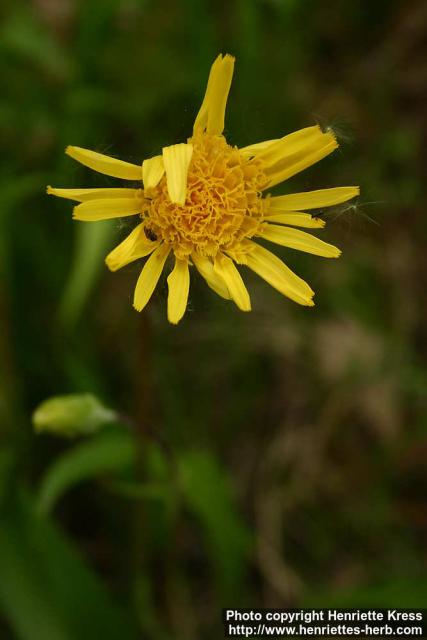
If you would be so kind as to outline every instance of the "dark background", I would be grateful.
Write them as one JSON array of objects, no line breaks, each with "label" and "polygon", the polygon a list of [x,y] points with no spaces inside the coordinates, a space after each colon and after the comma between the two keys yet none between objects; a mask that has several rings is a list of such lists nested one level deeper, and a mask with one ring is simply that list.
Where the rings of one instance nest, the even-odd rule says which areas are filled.
[{"label": "dark background", "polygon": [[[423,606],[427,601],[427,526],[426,315],[425,202],[427,62],[427,7],[422,1],[206,0],[81,0],[17,0],[2,10],[0,33],[0,378],[0,637],[36,640],[84,640],[91,638],[215,639],[221,636],[221,606]],[[212,293],[197,276],[193,278],[187,315],[177,328],[166,321],[166,275],[145,312],[138,314],[130,306],[139,263],[112,275],[102,258],[124,236],[126,223],[83,224],[71,220],[71,203],[45,196],[46,184],[65,187],[116,186],[116,181],[84,169],[62,153],[67,144],[87,147],[138,163],[190,135],[212,62],[219,52],[236,55],[235,77],[228,105],[225,132],[230,143],[242,146],[314,124],[333,127],[342,145],[335,154],[278,188],[280,193],[360,183],[362,195],[354,208],[345,205],[326,212],[325,239],[343,248],[342,258],[331,261],[287,250],[278,253],[316,290],[315,308],[298,307],[255,276],[246,275],[254,312],[245,315]],[[77,444],[32,432],[31,413],[39,403],[52,395],[90,391],[125,416],[116,427],[128,430],[138,444],[137,471],[123,470],[127,483],[116,484],[106,469],[67,491],[50,516],[33,513],[44,474]],[[149,489],[139,491],[133,473],[139,474]]]}]

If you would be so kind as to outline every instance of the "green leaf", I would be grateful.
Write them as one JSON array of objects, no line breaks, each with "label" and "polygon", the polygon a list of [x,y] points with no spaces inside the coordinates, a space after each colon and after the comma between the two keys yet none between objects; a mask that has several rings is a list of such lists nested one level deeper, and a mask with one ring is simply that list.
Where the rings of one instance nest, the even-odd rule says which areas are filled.
[{"label": "green leaf", "polygon": [[103,432],[94,438],[86,441],[70,449],[61,457],[54,462],[44,477],[40,486],[37,499],[37,510],[41,513],[48,513],[64,493],[73,486],[86,480],[111,472],[123,470],[133,464],[135,456],[135,446],[130,434],[124,431]]},{"label": "green leaf", "polygon": [[0,515],[0,610],[9,623],[17,640],[93,640],[98,637],[104,640],[136,640],[137,634],[131,617],[117,605],[101,582],[83,563],[78,555],[64,536],[53,524],[43,518],[37,517],[27,495],[21,491],[15,494],[8,507]]},{"label": "green leaf", "polygon": [[89,223],[79,224],[76,233],[76,242],[72,264],[59,309],[59,318],[63,326],[69,330],[73,327],[78,320],[83,310],[85,304],[101,272],[105,269],[104,258],[110,246],[115,227],[111,221],[103,221],[95,224]]},{"label": "green leaf", "polygon": [[237,511],[226,474],[210,453],[201,451],[191,451],[182,456],[179,462],[180,473],[184,498],[187,507],[199,521],[203,528],[216,574],[217,581],[224,601],[241,593],[244,589],[244,577],[250,545],[250,535],[248,530]]}]

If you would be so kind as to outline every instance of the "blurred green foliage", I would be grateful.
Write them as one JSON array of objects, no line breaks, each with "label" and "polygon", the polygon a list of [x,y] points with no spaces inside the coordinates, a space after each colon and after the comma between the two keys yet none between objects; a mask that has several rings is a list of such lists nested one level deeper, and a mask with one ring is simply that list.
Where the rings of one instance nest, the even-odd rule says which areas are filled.
[{"label": "blurred green foliage", "polygon": [[[216,638],[221,634],[221,606],[419,606],[426,602],[426,362],[425,161],[425,38],[427,11],[422,1],[221,0],[18,0],[0,9],[0,135],[2,151],[0,174],[0,636],[6,640],[73,640],[147,637],[154,640]],[[246,272],[255,311],[244,315],[214,295],[194,276],[189,311],[178,328],[166,324],[166,281],[161,282],[148,310],[136,315],[130,302],[139,264],[108,274],[102,257],[127,233],[127,221],[89,225],[71,221],[71,204],[45,196],[45,186],[112,186],[115,181],[83,169],[62,154],[67,143],[91,148],[137,162],[188,136],[204,91],[210,64],[219,52],[232,52],[238,60],[227,112],[226,134],[238,146],[273,137],[316,122],[334,128],[343,145],[336,154],[292,180],[290,191],[359,183],[363,194],[355,207],[339,207],[326,214],[328,239],[343,248],[343,257],[334,263],[283,250],[287,263],[311,283],[317,294],[314,310],[301,309]],[[120,414],[117,423],[82,441],[64,442],[32,433],[31,412],[48,397],[70,393],[93,393]]]},{"label": "blurred green foliage", "polygon": [[81,435],[90,435],[100,430],[106,423],[117,421],[118,417],[116,413],[102,405],[94,395],[86,393],[87,394],[67,394],[48,398],[37,407],[32,416],[33,425],[36,433],[51,433],[60,437],[71,438]]}]

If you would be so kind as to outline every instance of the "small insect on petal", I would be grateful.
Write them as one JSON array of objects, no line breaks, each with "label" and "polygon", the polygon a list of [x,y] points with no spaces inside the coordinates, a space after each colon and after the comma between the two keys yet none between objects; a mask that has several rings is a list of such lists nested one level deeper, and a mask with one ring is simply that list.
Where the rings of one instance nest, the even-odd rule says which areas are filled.
[{"label": "small insect on petal", "polygon": [[108,267],[111,271],[115,271],[136,260],[151,254],[159,245],[159,241],[153,242],[147,239],[145,232],[144,223],[141,223],[117,246],[108,254],[105,260]]}]

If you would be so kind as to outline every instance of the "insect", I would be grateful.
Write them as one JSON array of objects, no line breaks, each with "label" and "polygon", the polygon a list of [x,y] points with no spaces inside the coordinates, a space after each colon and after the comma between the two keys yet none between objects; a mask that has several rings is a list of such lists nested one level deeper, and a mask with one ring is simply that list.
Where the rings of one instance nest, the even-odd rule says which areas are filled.
[{"label": "insect", "polygon": [[156,241],[157,240],[157,236],[152,229],[145,227],[144,226],[144,231],[147,238],[148,239],[152,241]]}]

